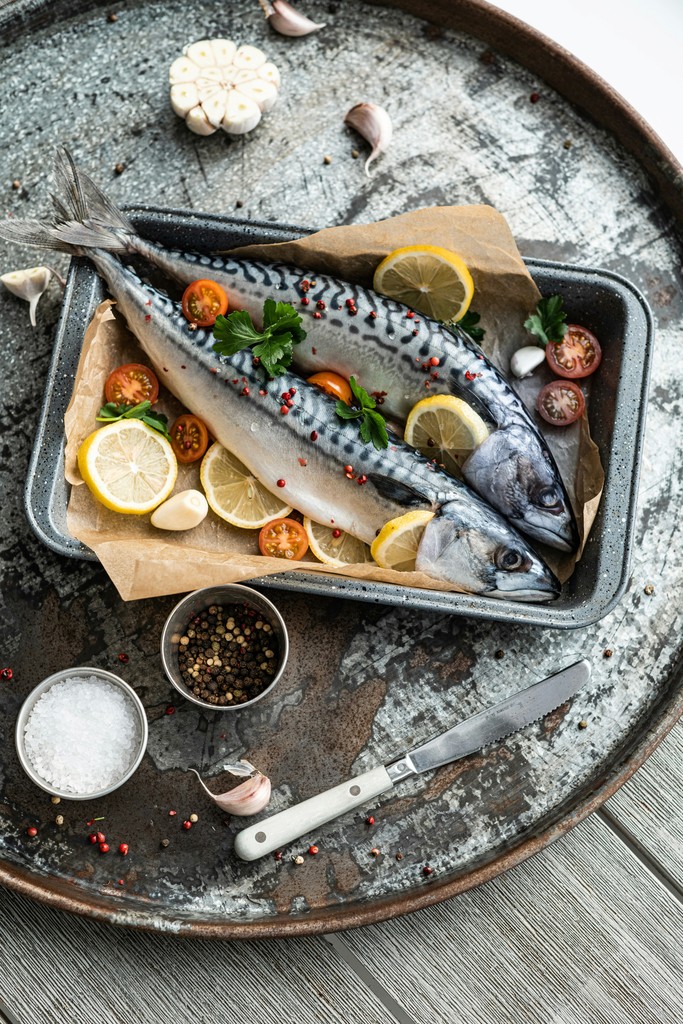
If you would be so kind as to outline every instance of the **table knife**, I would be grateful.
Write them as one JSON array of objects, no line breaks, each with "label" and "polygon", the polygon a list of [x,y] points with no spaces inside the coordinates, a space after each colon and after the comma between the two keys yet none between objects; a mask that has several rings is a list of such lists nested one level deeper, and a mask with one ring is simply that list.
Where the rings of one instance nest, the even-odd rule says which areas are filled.
[{"label": "table knife", "polygon": [[590,678],[591,668],[587,661],[582,660],[542,680],[471,717],[445,732],[436,736],[385,766],[380,766],[246,828],[237,834],[234,847],[237,856],[246,861],[252,861],[276,850],[303,835],[392,789],[395,784],[411,776],[435,769],[473,753],[484,747],[497,742],[540,719],[567,701]]}]

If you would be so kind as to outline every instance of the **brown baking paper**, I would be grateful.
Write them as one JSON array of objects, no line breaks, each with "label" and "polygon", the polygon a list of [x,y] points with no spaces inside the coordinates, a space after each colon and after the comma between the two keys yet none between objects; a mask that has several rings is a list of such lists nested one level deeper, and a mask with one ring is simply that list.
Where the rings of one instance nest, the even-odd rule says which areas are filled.
[{"label": "brown baking paper", "polygon": [[[183,592],[220,583],[238,582],[284,571],[321,572],[345,577],[441,591],[457,590],[419,573],[400,573],[369,564],[333,568],[313,560],[288,564],[258,555],[257,532],[235,529],[212,513],[196,529],[180,533],[162,532],[151,526],[148,516],[125,516],[100,506],[83,484],[75,458],[80,444],[97,426],[95,418],[103,402],[104,383],[110,371],[126,362],[146,362],[146,358],[109,300],[98,307],[86,332],[71,401],[65,415],[65,476],[72,485],[67,514],[68,531],[96,553],[124,601]],[[529,340],[522,323],[535,306],[540,294],[526,269],[504,218],[489,206],[427,208],[376,223],[331,228],[292,242],[248,246],[237,250],[240,256],[291,263],[313,272],[328,273],[354,283],[370,285],[376,264],[388,253],[401,246],[417,244],[439,245],[459,253],[471,271],[475,286],[472,308],[479,312],[486,335],[483,347],[506,374],[512,352]],[[563,430],[549,428],[545,436],[555,456],[576,511],[583,544],[597,512],[604,477],[599,456],[585,420]],[[569,577],[578,558],[544,550],[542,554],[563,580]],[[199,486],[199,464],[180,466],[175,491]],[[172,420],[182,409],[172,395],[162,392],[158,406]],[[543,381],[538,372],[533,382],[521,381],[528,405]]]}]

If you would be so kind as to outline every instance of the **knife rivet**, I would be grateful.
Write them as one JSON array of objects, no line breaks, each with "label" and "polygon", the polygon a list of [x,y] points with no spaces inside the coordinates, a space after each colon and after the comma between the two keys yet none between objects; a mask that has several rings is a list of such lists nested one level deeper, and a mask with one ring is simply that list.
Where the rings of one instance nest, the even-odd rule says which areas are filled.
[{"label": "knife rivet", "polygon": [[355,796],[359,795],[361,791],[359,786],[357,785],[353,785],[350,789],[350,794],[354,796]]},{"label": "knife rivet", "polygon": [[265,842],[266,840],[266,836],[265,832],[261,831],[257,833],[256,833],[254,837],[255,841],[261,843]]},{"label": "knife rivet", "polygon": [[406,767],[404,763],[403,762],[399,762],[396,766],[396,770],[400,772],[404,771]]}]

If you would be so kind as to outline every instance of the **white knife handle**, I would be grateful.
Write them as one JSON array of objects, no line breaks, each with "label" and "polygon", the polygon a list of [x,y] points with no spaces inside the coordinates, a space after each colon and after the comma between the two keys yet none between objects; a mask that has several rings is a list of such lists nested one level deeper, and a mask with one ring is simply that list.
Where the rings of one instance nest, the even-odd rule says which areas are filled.
[{"label": "white knife handle", "polygon": [[354,808],[368,802],[380,794],[392,788],[393,783],[385,767],[380,766],[331,789],[297,804],[239,832],[235,838],[234,851],[242,860],[253,861],[286,845],[295,839]]}]

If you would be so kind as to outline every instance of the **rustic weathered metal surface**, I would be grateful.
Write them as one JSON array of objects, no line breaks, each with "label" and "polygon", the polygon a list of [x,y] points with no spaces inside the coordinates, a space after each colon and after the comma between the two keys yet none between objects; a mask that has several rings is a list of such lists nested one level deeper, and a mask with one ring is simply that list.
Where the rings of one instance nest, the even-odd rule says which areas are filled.
[{"label": "rustic weathered metal surface", "polygon": [[[43,304],[39,330],[29,331],[24,307],[4,293],[0,297],[0,355],[3,381],[2,538],[3,565],[2,662],[15,670],[13,680],[0,682],[4,713],[0,727],[0,880],[67,909],[127,924],[178,932],[235,937],[331,930],[388,917],[443,899],[521,860],[590,812],[633,771],[680,714],[683,549],[677,520],[683,493],[681,422],[683,375],[677,344],[682,318],[679,170],[637,120],[578,65],[559,62],[583,106],[598,122],[608,110],[614,132],[641,145],[639,160],[538,78],[469,35],[427,28],[410,14],[352,3],[309,5],[314,17],[331,22],[325,33],[295,41],[267,35],[256,3],[195,4],[192,21],[202,32],[261,42],[284,71],[283,99],[255,133],[240,139],[195,139],[166,107],[165,69],[187,40],[185,6],[172,1],[124,6],[113,23],[94,4],[49,7],[51,21],[30,34],[18,15],[49,9],[37,2],[16,4],[0,11],[0,27],[12,24],[13,47],[0,52],[5,95],[0,148],[3,214],[43,215],[53,148],[66,141],[82,165],[110,174],[114,198],[229,212],[239,199],[247,216],[314,225],[372,219],[435,202],[491,202],[506,215],[525,255],[607,267],[634,281],[648,298],[659,321],[645,450],[635,562],[630,586],[616,610],[599,624],[570,635],[282,593],[275,598],[290,627],[292,650],[288,671],[273,697],[227,723],[185,704],[167,716],[172,697],[159,666],[157,638],[173,599],[123,605],[99,567],[58,557],[33,537],[23,516],[21,493],[60,299],[55,293]],[[297,867],[290,859],[238,865],[229,852],[234,831],[201,797],[185,766],[212,769],[234,754],[247,755],[274,779],[273,811],[379,762],[580,655],[594,661],[593,683],[567,708],[496,749],[407,784],[372,809],[377,824],[369,827],[361,815],[341,820],[316,837],[321,852]],[[98,805],[52,805],[22,775],[12,748],[12,726],[22,699],[36,682],[58,668],[87,662],[113,668],[135,687],[149,711],[150,749],[133,781]],[[345,109],[362,98],[382,102],[395,118],[395,142],[369,183],[350,151],[357,141],[340,124]],[[472,14],[469,31],[497,37],[524,61],[538,61],[539,39],[476,3],[444,3],[429,6],[443,21]],[[92,855],[86,820],[102,815],[109,838],[130,843],[129,857]],[[36,263],[35,254],[1,249],[2,269]],[[177,823],[193,810],[201,819],[189,832]]]},{"label": "rustic weathered metal surface", "polygon": [[[597,621],[613,608],[628,583],[653,338],[652,316],[642,296],[628,283],[612,273],[532,260],[528,266],[542,294],[563,294],[570,321],[588,324],[603,341],[603,374],[609,374],[610,386],[594,392],[590,407],[592,437],[601,450],[606,476],[599,512],[582,559],[558,600],[546,605],[487,599],[481,596],[438,592],[309,573],[287,573],[254,581],[273,588],[463,615],[483,620],[574,629]],[[58,553],[93,558],[95,554],[69,534],[66,523],[69,489],[63,474],[64,433],[63,419],[70,397],[84,332],[106,290],[88,261],[81,261],[69,277],[47,383],[41,421],[35,439],[25,489],[27,516],[37,534]],[[273,241],[301,235],[301,230],[272,225],[268,228],[212,216],[146,209],[131,211],[141,235],[159,240],[165,245],[221,251],[251,240]]]}]

